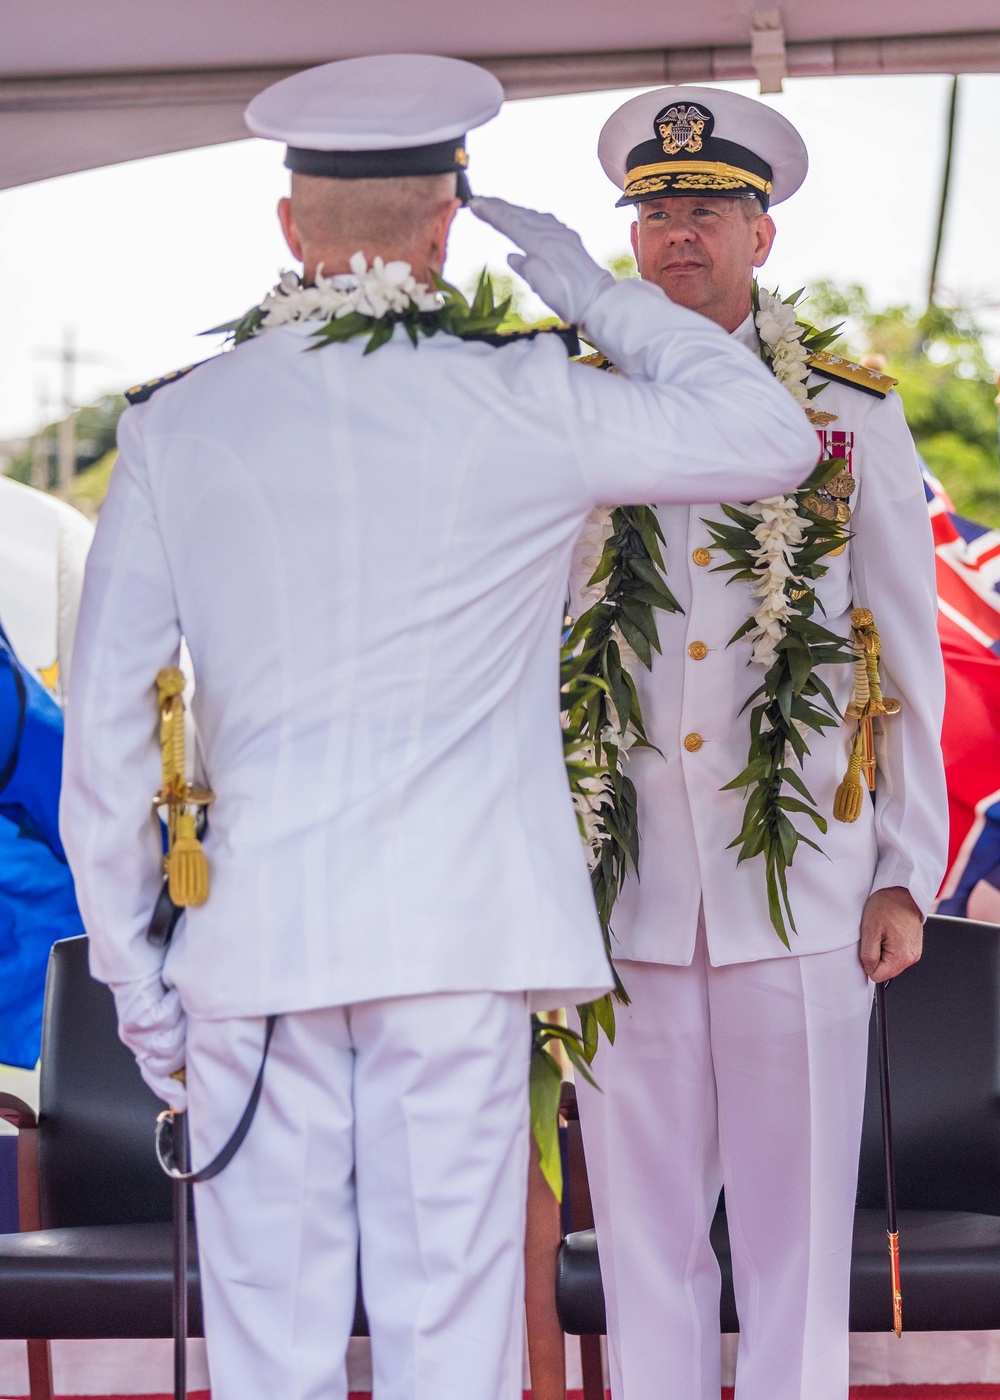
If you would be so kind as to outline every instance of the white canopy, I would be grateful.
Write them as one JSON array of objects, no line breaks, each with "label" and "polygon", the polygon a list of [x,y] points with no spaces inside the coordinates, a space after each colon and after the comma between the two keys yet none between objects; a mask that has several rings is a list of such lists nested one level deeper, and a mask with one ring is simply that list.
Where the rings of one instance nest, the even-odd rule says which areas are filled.
[{"label": "white canopy", "polygon": [[[506,0],[501,4],[469,4],[467,0],[375,0],[367,5],[331,0],[36,0],[4,8],[4,42],[0,55],[0,188],[139,157],[243,138],[242,109],[251,96],[276,78],[311,64],[368,52],[440,52],[479,60],[502,80],[510,98],[607,88],[759,77],[763,91],[776,91],[783,76],[935,72],[1000,71],[1000,19],[996,0],[845,0],[817,5],[816,0],[763,0],[633,0],[621,6],[598,0]],[[845,132],[863,126],[864,113],[844,112]]]}]

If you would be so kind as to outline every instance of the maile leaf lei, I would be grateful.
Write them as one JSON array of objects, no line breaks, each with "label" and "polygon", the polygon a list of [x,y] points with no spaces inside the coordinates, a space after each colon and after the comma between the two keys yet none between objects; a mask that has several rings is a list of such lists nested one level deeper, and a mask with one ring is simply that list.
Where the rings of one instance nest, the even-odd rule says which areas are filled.
[{"label": "maile leaf lei", "polygon": [[796,767],[809,751],[806,734],[837,726],[842,718],[828,685],[817,672],[820,666],[854,661],[854,653],[840,636],[821,626],[813,617],[818,604],[814,583],[827,572],[822,560],[845,542],[842,526],[813,513],[803,502],[845,468],[844,459],[824,459],[794,494],[741,507],[723,505],[722,510],[731,523],[704,521],[718,547],[730,557],[718,570],[731,572],[730,582],[746,582],[762,602],[729,642],[750,638],[754,643],[751,660],[768,665],[761,684],[748,700],[750,740],[747,766],[723,790],[747,789],[742,829],[730,846],[739,847],[738,862],[762,856],[770,921],[786,948],[795,926],[787,889],[787,872],[799,843],[822,849],[794,825],[793,815],[805,815],[824,834],[828,826]]},{"label": "maile leaf lei", "polygon": [[[609,957],[611,953],[611,916],[630,867],[638,871],[639,839],[636,792],[625,767],[629,750],[635,745],[649,747],[637,691],[628,667],[638,661],[649,670],[653,652],[660,650],[655,612],[678,612],[680,607],[664,581],[663,533],[652,507],[619,507],[604,518],[598,528],[599,557],[588,587],[603,584],[600,598],[577,619],[565,641],[563,691],[564,734],[571,785],[591,870],[592,886]],[[608,1020],[613,1037],[613,1012],[609,997],[581,1009],[585,1047],[591,1053],[596,1047],[598,1025]],[[595,765],[601,777],[574,781],[573,759]],[[615,973],[616,995],[627,1003],[627,996]]]},{"label": "maile leaf lei", "polygon": [[[603,584],[600,599],[579,617],[563,641],[561,674],[564,756],[581,835],[587,849],[595,900],[610,962],[612,911],[630,868],[638,873],[639,839],[636,791],[625,769],[628,752],[634,745],[649,746],[636,689],[628,668],[637,661],[651,668],[653,651],[660,651],[655,611],[675,612],[681,610],[663,580],[662,531],[652,507],[620,507],[601,518],[594,543],[598,556],[589,586]],[[578,1073],[593,1084],[588,1067],[596,1052],[601,1029],[613,1044],[615,1033],[614,997],[627,1004],[628,995],[611,963],[616,992],[579,1007],[581,1034],[533,1017],[534,1037],[531,1076],[531,1115],[542,1171],[557,1197],[561,1198],[562,1175],[558,1147],[558,1114],[561,1070],[550,1049],[558,1041]]]}]

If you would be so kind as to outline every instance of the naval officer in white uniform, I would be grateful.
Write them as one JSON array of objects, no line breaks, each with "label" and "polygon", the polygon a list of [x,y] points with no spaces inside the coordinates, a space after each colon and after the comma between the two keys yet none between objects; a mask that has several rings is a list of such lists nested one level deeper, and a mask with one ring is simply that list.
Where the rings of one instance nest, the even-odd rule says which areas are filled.
[{"label": "naval officer in white uniform", "polygon": [[[802,776],[828,826],[818,852],[800,844],[787,878],[797,930],[784,948],[770,922],[762,857],[736,862],[746,790],[722,791],[747,765],[750,698],[765,674],[746,639],[729,643],[756,606],[750,587],[713,568],[727,562],[704,522],[726,520],[718,505],[668,506],[658,509],[666,541],[667,582],[683,611],[657,615],[662,649],[651,670],[633,667],[652,749],[632,751],[628,769],[638,789],[641,879],[628,882],[613,918],[617,967],[632,1004],[618,1008],[616,1042],[599,1050],[594,1070],[603,1093],[578,1085],[607,1310],[613,1400],[717,1400],[720,1384],[719,1271],[708,1237],[723,1183],[740,1324],[736,1400],[846,1400],[848,1389],[848,1294],[853,1212],[864,1092],[871,981],[893,977],[920,956],[921,926],[944,872],[948,810],[939,740],[943,698],[931,536],[918,463],[892,380],[822,353],[812,360],[807,386],[824,385],[808,408],[826,455],[847,457],[851,539],[819,583],[816,621],[847,638],[853,607],[870,608],[881,634],[884,693],[902,701],[902,712],[881,724],[877,799],[851,824],[831,819],[855,724],[810,734]],[[598,148],[605,171],[637,209],[632,240],[641,276],[760,354],[750,286],[776,235],[767,207],[793,194],[806,174],[806,153],[799,134],[776,112],[744,96],[703,88],[666,88],[634,98],[611,115]],[[823,668],[842,712],[852,697],[853,667]]]},{"label": "naval officer in white uniform", "polygon": [[56,497],[0,475],[0,620],[20,660],[60,703],[65,703],[69,684],[73,644],[86,558],[94,533],[93,525],[81,512]]},{"label": "naval officer in white uniform", "polygon": [[[279,1013],[258,1114],[233,1163],[195,1193],[213,1400],[343,1400],[358,1241],[379,1400],[512,1400],[521,1393],[521,1276],[527,1154],[528,1010],[602,993],[610,980],[562,760],[558,646],[573,543],[594,503],[738,496],[790,488],[816,460],[816,441],[798,409],[743,347],[648,284],[615,285],[556,220],[486,199],[475,210],[521,243],[523,275],[566,319],[580,322],[626,373],[616,380],[573,362],[555,333],[495,345],[442,332],[412,344],[402,324],[371,354],[365,337],[316,344],[338,301],[372,286],[355,255],[390,260],[367,305],[423,306],[466,187],[464,133],[496,114],[503,91],[482,69],[445,58],[392,56],[335,63],[280,82],[250,104],[251,131],[287,142],[293,189],[279,213],[305,285],[286,278],[257,334],[150,395],[122,418],[119,456],[88,567],[78,641],[62,824],[92,945],[92,971],[114,987],[122,1034],[157,1093],[183,1107],[183,1089],[168,1076],[185,1062],[195,1168],[216,1154],[240,1115],[260,1060],[265,1014]],[[193,706],[214,801],[206,846],[212,893],[182,921],[165,958],[144,936],[160,881],[160,851],[148,808],[159,779],[154,679],[185,637],[198,681]]]}]

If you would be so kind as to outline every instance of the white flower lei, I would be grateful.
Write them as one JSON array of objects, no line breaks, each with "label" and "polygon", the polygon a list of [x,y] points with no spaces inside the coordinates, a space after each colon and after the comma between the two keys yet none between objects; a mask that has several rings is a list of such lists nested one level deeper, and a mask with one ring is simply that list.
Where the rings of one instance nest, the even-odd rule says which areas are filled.
[{"label": "white flower lei", "polygon": [[758,306],[754,318],[763,351],[763,356],[777,379],[803,407],[809,402],[806,381],[810,372],[808,363],[809,353],[803,342],[810,329],[797,320],[795,303],[782,301],[777,295],[758,287],[757,292]]},{"label": "white flower lei", "polygon": [[[755,557],[753,594],[761,600],[752,615],[753,626],[746,636],[752,645],[751,661],[768,668],[774,663],[777,646],[786,633],[791,606],[786,591],[790,580],[800,582],[794,572],[796,554],[806,538],[798,502],[795,496],[780,496],[749,503],[745,512],[761,521],[753,532],[759,544]],[[762,356],[777,379],[804,408],[808,402],[809,353],[803,342],[809,329],[797,320],[795,304],[758,287],[754,319],[762,349]]]},{"label": "white flower lei", "polygon": [[417,282],[408,263],[398,260],[387,262],[377,255],[369,268],[365,254],[359,251],[349,259],[350,273],[324,276],[322,263],[317,270],[314,285],[305,286],[296,272],[284,271],[276,285],[260,305],[261,318],[259,330],[293,322],[338,320],[355,313],[379,319],[390,312],[401,313],[411,308],[424,312],[439,310],[444,305],[441,295],[426,284]]}]

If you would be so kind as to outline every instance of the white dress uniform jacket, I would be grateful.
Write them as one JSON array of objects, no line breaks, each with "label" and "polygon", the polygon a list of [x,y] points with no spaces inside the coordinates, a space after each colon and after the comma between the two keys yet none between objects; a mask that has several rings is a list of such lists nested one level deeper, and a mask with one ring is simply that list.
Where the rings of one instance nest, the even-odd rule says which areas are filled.
[{"label": "white dress uniform jacket", "polygon": [[631,378],[611,378],[569,361],[558,338],[545,335],[500,349],[441,335],[413,349],[402,332],[371,356],[358,341],[310,350],[310,324],[278,327],[203,366],[123,416],[119,456],[87,571],[68,733],[62,824],[98,978],[120,983],[156,972],[162,956],[144,937],[160,881],[160,846],[149,808],[160,779],[153,678],[187,639],[198,683],[193,708],[214,793],[206,849],[213,881],[208,904],[188,911],[167,954],[163,975],[195,1018],[243,1017],[439,991],[526,990],[544,1007],[605,990],[609,976],[563,766],[559,711],[558,649],[573,544],[594,503],[740,498],[788,489],[810,469],[817,445],[798,408],[742,346],[646,284],[611,287],[594,302],[587,327]]},{"label": "white dress uniform jacket", "polygon": [[[802,777],[830,826],[822,836],[805,815],[792,820],[822,847],[823,855],[800,844],[787,879],[797,931],[787,952],[769,921],[762,859],[738,863],[730,844],[740,831],[746,793],[721,790],[746,766],[749,738],[747,700],[761,683],[765,667],[749,663],[750,642],[730,640],[754,607],[749,587],[714,569],[727,558],[715,549],[704,521],[726,519],[717,505],[665,506],[657,512],[666,538],[667,581],[684,612],[657,616],[663,655],[654,655],[653,670],[633,667],[649,738],[662,751],[632,750],[628,764],[638,790],[642,879],[629,881],[614,912],[616,958],[687,966],[693,958],[701,903],[712,965],[829,951],[858,941],[860,915],[869,892],[894,885],[906,888],[926,915],[946,868],[948,814],[940,738],[944,696],[943,667],[937,633],[933,542],[918,461],[897,394],[883,398],[814,374],[808,382],[825,385],[811,406],[835,417],[827,429],[853,437],[854,493],[849,543],[818,584],[817,622],[847,638],[852,607],[870,607],[881,635],[883,692],[902,701],[901,714],[877,722],[878,794],[853,825],[833,820],[833,794],[844,775],[855,725],[847,723],[810,737]],[[842,713],[853,695],[853,666],[822,668]],[[733,336],[758,353],[757,332],[750,317]]]},{"label": "white dress uniform jacket", "polygon": [[86,559],[94,533],[93,525],[77,509],[50,495],[0,475],[0,619],[20,660],[62,701],[68,692],[72,650]]}]

